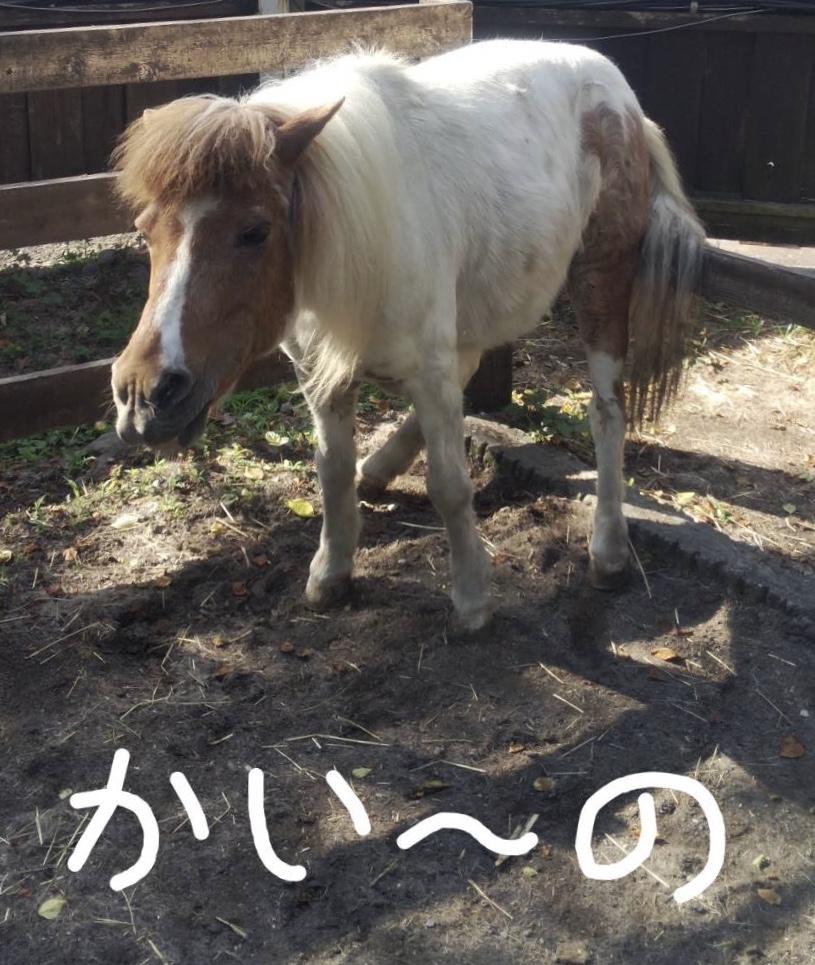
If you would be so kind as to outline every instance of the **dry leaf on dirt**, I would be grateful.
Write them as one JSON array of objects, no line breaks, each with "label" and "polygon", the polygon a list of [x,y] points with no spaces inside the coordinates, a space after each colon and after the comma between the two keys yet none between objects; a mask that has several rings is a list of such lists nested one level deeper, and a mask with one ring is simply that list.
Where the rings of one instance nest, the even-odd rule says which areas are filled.
[{"label": "dry leaf on dirt", "polygon": [[533,783],[533,787],[536,791],[545,792],[549,792],[553,790],[556,782],[552,777],[537,777]]},{"label": "dry leaf on dirt", "polygon": [[251,592],[244,581],[234,581],[231,588],[233,596],[244,597],[249,596]]},{"label": "dry leaf on dirt", "polygon": [[286,500],[286,506],[296,515],[302,518],[312,518],[315,514],[315,510],[312,504],[307,499],[297,498],[298,499]]},{"label": "dry leaf on dirt", "polygon": [[260,567],[266,567],[269,563],[269,558],[264,554],[259,554],[252,557],[251,561],[255,566]]},{"label": "dry leaf on dirt", "polygon": [[509,744],[509,754],[517,754],[522,752],[526,749],[524,744],[513,742]]},{"label": "dry leaf on dirt", "polygon": [[556,961],[565,965],[586,965],[589,959],[589,954],[585,943],[578,941],[569,941],[558,944],[556,950]]},{"label": "dry leaf on dirt", "polygon": [[779,751],[779,755],[784,758],[795,759],[802,757],[805,752],[804,746],[794,734],[784,735],[781,741]]},{"label": "dry leaf on dirt", "polygon": [[448,789],[453,786],[439,779],[428,779],[415,789],[412,796],[415,798],[421,798],[428,795],[438,793]]},{"label": "dry leaf on dirt", "polygon": [[262,480],[264,477],[264,472],[262,466],[250,466],[245,469],[245,478],[252,480]]},{"label": "dry leaf on dirt", "polygon": [[78,558],[79,554],[78,549],[74,546],[66,548],[63,552],[63,560],[66,562],[75,562]]},{"label": "dry leaf on dirt", "polygon": [[774,889],[766,888],[761,888],[757,889],[758,896],[766,903],[776,906],[782,904],[782,899]]},{"label": "dry leaf on dirt", "polygon": [[154,585],[161,588],[165,588],[170,586],[172,581],[170,576],[166,574],[162,574],[154,580]]},{"label": "dry leaf on dirt", "polygon": [[661,660],[668,662],[682,660],[681,655],[671,648],[663,646],[654,648],[651,650],[651,654]]},{"label": "dry leaf on dirt", "polygon": [[118,530],[123,530],[131,528],[139,524],[139,518],[135,514],[125,513],[115,518],[110,524],[111,528]]},{"label": "dry leaf on dirt", "polygon": [[359,767],[353,769],[351,773],[354,778],[361,779],[368,777],[372,772],[372,768],[366,767]]},{"label": "dry leaf on dirt", "polygon": [[9,549],[0,549],[0,564],[5,563],[9,563],[13,558],[13,552]]},{"label": "dry leaf on dirt", "polygon": [[59,917],[67,904],[66,899],[58,897],[47,899],[40,904],[38,908],[38,915],[48,920],[53,920]]}]

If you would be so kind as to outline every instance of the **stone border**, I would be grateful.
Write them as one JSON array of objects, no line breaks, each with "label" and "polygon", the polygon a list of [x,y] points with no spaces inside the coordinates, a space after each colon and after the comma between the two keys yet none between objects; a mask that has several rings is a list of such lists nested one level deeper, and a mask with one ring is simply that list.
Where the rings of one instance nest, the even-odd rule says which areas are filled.
[{"label": "stone border", "polygon": [[[748,603],[769,605],[809,624],[815,619],[815,582],[798,573],[785,571],[782,565],[768,562],[761,550],[733,540],[709,526],[695,521],[680,511],[657,504],[635,488],[629,486],[625,508],[632,542],[649,551],[671,556],[682,566],[704,578],[716,581]],[[530,486],[593,506],[596,473],[571,454],[548,445],[536,443],[525,433],[483,419],[468,417],[466,427],[471,458],[494,460],[500,469],[521,485]]]}]

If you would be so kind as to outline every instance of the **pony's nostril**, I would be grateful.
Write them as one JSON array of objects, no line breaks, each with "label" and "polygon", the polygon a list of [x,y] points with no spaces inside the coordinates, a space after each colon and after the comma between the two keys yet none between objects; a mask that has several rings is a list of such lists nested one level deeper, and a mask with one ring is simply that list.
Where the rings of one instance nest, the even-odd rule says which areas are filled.
[{"label": "pony's nostril", "polygon": [[162,371],[151,394],[150,402],[158,409],[163,409],[175,406],[184,400],[191,390],[193,381],[190,373],[185,369],[167,369]]}]

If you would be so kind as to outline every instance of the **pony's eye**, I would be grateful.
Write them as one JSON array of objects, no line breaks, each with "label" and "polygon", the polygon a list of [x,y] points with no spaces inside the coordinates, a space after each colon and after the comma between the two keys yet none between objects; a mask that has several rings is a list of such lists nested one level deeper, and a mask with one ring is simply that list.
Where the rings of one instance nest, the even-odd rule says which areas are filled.
[{"label": "pony's eye", "polygon": [[243,247],[256,248],[262,246],[268,238],[271,230],[271,224],[264,222],[253,226],[245,230],[239,235],[238,242],[239,247]]}]

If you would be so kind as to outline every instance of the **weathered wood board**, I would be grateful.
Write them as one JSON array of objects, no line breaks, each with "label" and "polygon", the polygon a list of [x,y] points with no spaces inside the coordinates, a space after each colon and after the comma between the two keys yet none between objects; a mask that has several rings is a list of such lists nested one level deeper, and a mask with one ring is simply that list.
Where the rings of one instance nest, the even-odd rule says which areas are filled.
[{"label": "weathered wood board", "polygon": [[354,44],[385,43],[394,50],[414,56],[426,56],[470,42],[473,5],[465,0],[453,0],[443,4],[426,4],[285,15],[237,17],[214,20],[192,20],[118,26],[68,28],[0,34],[0,94],[228,75],[260,71],[280,72],[322,56],[334,54]]}]

